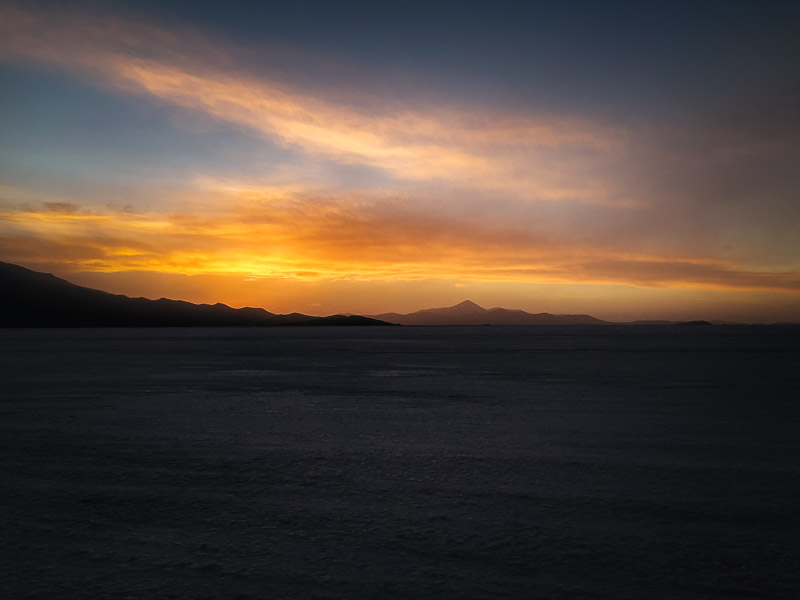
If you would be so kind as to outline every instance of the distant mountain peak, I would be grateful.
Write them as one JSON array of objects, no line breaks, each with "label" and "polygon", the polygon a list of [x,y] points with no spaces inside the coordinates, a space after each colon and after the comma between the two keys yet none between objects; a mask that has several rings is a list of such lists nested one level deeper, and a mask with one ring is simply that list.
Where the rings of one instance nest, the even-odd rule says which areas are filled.
[{"label": "distant mountain peak", "polygon": [[467,315],[482,314],[487,310],[468,299],[458,304],[452,306],[446,307],[426,309],[417,312],[431,312],[439,314],[454,315]]},{"label": "distant mountain peak", "polygon": [[470,300],[465,300],[460,303],[449,308],[466,308],[477,309],[481,311],[487,310]]},{"label": "distant mountain peak", "polygon": [[425,309],[407,314],[388,313],[371,317],[394,323],[406,325],[584,325],[601,324],[605,322],[588,315],[555,315],[547,313],[532,314],[522,310],[513,310],[497,307],[488,310],[468,299],[458,304],[448,307]]}]

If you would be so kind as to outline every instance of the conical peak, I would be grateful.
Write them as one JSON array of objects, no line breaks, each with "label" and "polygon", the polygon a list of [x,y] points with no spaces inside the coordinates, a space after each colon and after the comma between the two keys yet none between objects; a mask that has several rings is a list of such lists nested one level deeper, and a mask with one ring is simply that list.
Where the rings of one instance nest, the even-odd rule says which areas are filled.
[{"label": "conical peak", "polygon": [[452,310],[456,310],[460,313],[471,312],[469,313],[478,312],[485,312],[484,308],[469,300],[464,301],[449,308]]},{"label": "conical peak", "polygon": [[471,300],[464,300],[464,301],[454,306],[474,307],[481,308],[482,308]]}]

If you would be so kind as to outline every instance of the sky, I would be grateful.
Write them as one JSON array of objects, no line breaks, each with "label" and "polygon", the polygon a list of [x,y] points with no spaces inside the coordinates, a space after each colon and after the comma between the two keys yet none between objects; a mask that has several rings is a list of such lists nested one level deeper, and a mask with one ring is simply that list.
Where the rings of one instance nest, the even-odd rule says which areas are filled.
[{"label": "sky", "polygon": [[133,296],[164,297],[310,314],[406,312],[470,299],[482,305],[557,313],[587,313],[603,319],[716,319],[749,322],[800,321],[800,4],[796,2],[224,2],[132,2],[0,2],[0,260],[57,275],[79,284]]}]

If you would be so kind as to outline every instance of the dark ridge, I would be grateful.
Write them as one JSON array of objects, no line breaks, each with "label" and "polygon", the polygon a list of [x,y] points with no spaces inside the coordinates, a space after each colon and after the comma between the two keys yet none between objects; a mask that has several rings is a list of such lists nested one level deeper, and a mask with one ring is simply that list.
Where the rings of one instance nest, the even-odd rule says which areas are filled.
[{"label": "dark ridge", "polygon": [[277,315],[260,308],[248,308],[235,309],[223,304],[195,304],[179,300],[132,298],[76,285],[47,273],[36,272],[17,265],[0,262],[0,327],[178,327],[201,326],[274,326],[297,325],[309,326],[328,325],[348,326],[357,325],[391,325],[368,317],[335,315],[328,317],[317,317],[295,313],[288,315]]}]

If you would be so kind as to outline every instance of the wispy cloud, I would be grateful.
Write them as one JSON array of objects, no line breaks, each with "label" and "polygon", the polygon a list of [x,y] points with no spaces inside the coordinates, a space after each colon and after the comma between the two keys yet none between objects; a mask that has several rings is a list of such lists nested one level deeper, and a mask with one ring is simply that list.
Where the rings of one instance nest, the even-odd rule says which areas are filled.
[{"label": "wispy cloud", "polygon": [[577,197],[584,201],[609,201],[598,187],[609,150],[619,146],[626,134],[623,130],[583,119],[551,116],[529,117],[446,105],[402,106],[394,102],[377,111],[369,103],[328,101],[316,90],[304,88],[257,73],[235,68],[235,57],[244,52],[190,31],[174,32],[143,23],[62,13],[46,13],[18,8],[5,8],[0,21],[0,55],[9,60],[34,61],[79,73],[102,86],[202,114],[272,141],[322,158],[376,168],[400,180],[450,180],[475,186],[524,193],[527,197],[555,200]]}]

